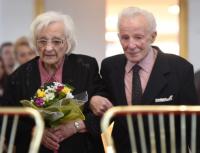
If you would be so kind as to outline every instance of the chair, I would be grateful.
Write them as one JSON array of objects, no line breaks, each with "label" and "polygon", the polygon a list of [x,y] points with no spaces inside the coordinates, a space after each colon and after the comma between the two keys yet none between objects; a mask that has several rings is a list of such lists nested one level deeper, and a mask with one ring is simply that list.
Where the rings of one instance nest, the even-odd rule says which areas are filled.
[{"label": "chair", "polygon": [[37,153],[40,146],[41,141],[44,128],[44,123],[39,112],[31,108],[27,108],[23,107],[24,108],[8,107],[0,107],[0,116],[2,119],[2,123],[0,127],[1,131],[0,139],[0,153],[2,153],[4,148],[5,143],[6,131],[8,127],[8,118],[9,116],[13,116],[13,119],[11,127],[11,131],[10,135],[9,142],[7,145],[7,153],[13,153],[14,147],[14,143],[16,134],[18,130],[17,128],[18,122],[20,117],[24,116],[28,116],[33,118],[35,123],[34,129],[32,135],[32,137],[29,148],[29,153]]},{"label": "chair", "polygon": [[[151,152],[152,153],[157,153],[157,146],[158,140],[160,145],[160,150],[159,152],[163,153],[167,153],[167,145],[166,139],[169,140],[168,143],[170,147],[170,153],[176,153],[176,143],[177,139],[176,136],[176,132],[180,134],[180,152],[183,153],[189,152],[196,153],[199,144],[197,144],[198,130],[197,126],[199,125],[197,121],[198,121],[198,115],[200,115],[200,106],[169,106],[162,105],[158,106],[139,106],[133,105],[135,106],[116,106],[108,110],[103,116],[101,123],[101,129],[104,134],[104,144],[106,144],[104,148],[106,153],[116,153],[114,142],[109,130],[107,130],[113,118],[125,116],[126,118],[129,135],[131,149],[133,153],[138,153],[137,149],[136,140],[133,123],[133,116],[137,121],[139,132],[141,151],[143,153]],[[155,131],[155,117],[157,117],[158,129],[159,130]],[[186,137],[187,133],[189,133],[189,140],[191,145],[189,146],[186,144],[188,140]],[[177,121],[181,129],[177,131],[175,126]],[[148,126],[144,125],[144,116],[146,117]],[[146,142],[146,138],[149,138],[149,147],[148,149]],[[166,129],[166,117],[168,118],[168,122],[167,122],[169,129]],[[168,135],[166,135],[166,130],[170,131],[169,132],[169,139],[167,139]],[[149,136],[147,137],[145,131],[148,129]],[[157,135],[159,135],[159,140],[158,139]],[[179,119],[177,120],[177,115]]]}]

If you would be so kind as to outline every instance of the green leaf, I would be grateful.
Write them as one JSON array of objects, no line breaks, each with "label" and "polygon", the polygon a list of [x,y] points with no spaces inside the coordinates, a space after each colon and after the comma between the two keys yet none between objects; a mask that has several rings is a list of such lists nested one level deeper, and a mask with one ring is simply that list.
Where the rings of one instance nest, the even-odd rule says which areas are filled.
[{"label": "green leaf", "polygon": [[21,100],[20,102],[23,106],[27,107],[31,107],[35,109],[39,109],[36,105],[32,104],[34,103],[28,100]]},{"label": "green leaf", "polygon": [[76,103],[73,102],[75,101],[69,101],[71,102],[66,105],[62,105],[61,110],[64,114],[65,115],[61,118],[57,120],[50,123],[52,127],[57,126],[57,125],[71,121],[80,119],[81,120],[85,120],[85,117],[80,108]]},{"label": "green leaf", "polygon": [[56,101],[56,102],[49,106],[44,108],[35,106],[32,101],[26,100],[21,100],[22,105],[27,107],[31,107],[39,111],[49,126],[54,127],[60,124],[75,120],[85,120],[85,117],[83,113],[82,112],[83,103],[81,103],[81,101],[74,99],[64,99],[66,98]]}]

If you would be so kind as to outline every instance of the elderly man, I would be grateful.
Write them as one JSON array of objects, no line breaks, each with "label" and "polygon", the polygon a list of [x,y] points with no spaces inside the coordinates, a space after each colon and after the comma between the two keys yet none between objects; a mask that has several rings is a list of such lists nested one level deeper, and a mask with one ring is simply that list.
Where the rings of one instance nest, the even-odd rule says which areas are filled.
[{"label": "elderly man", "polygon": [[[119,39],[125,54],[118,55],[104,59],[101,66],[101,74],[106,87],[106,92],[108,96],[109,100],[103,97],[97,96],[93,97],[90,106],[94,113],[101,116],[106,110],[114,105],[178,105],[182,104],[189,105],[197,104],[197,97],[195,92],[193,66],[186,60],[178,56],[164,53],[157,47],[151,45],[155,40],[157,35],[155,18],[150,12],[136,7],[130,7],[123,10],[119,16],[118,21]],[[119,119],[115,121],[115,125],[113,131],[113,136],[115,140],[115,145],[118,153],[129,153],[130,151],[129,135],[126,129],[126,123]],[[138,138],[138,127],[135,128],[136,137]],[[141,148],[137,147],[140,153]],[[138,145],[139,139],[136,144]]]}]

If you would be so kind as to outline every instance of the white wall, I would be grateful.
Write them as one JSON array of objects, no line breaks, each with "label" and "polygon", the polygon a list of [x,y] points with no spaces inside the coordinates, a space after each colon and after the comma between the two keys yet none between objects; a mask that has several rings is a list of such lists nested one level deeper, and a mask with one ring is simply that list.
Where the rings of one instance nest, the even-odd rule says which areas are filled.
[{"label": "white wall", "polygon": [[198,70],[200,70],[200,37],[200,22],[199,18],[200,12],[200,1],[198,0],[188,0],[189,4],[189,10],[188,8],[189,16],[189,23],[188,25],[189,29],[188,33],[189,35],[188,39],[189,49],[189,60],[194,66],[195,71]]},{"label": "white wall", "polygon": [[53,10],[68,14],[72,17],[75,23],[77,39],[78,39],[78,44],[76,50],[75,48],[75,53],[79,53],[89,55],[94,57],[98,60],[99,64],[101,61],[105,56],[105,1],[103,0],[85,0],[81,1],[71,0],[58,0],[60,1],[45,0],[45,10],[48,11]]},{"label": "white wall", "polygon": [[33,3],[34,0],[0,0],[0,38],[0,43],[4,42],[5,41],[14,41],[19,37],[23,35],[28,35],[29,33],[29,26],[33,18],[33,14],[34,10]]},{"label": "white wall", "polygon": [[3,29],[2,24],[2,0],[0,0],[0,44],[3,40],[3,39],[2,36],[3,38],[2,29]]}]

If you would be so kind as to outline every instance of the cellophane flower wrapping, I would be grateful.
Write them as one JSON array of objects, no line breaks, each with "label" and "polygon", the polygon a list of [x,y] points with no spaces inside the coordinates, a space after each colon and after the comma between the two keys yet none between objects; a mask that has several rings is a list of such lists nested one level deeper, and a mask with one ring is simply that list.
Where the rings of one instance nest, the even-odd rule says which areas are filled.
[{"label": "cellophane flower wrapping", "polygon": [[84,103],[88,101],[88,97],[87,92],[84,92],[77,95],[73,95],[72,93],[74,89],[74,88],[69,85],[60,83],[58,82],[50,82],[52,83],[47,83],[42,86],[36,91],[35,95],[30,99],[32,100],[21,100],[22,105],[26,107],[31,107],[39,111],[43,117],[47,126],[52,127],[54,127],[60,124],[71,121],[76,120],[84,120],[85,118],[84,114],[82,112]]}]

